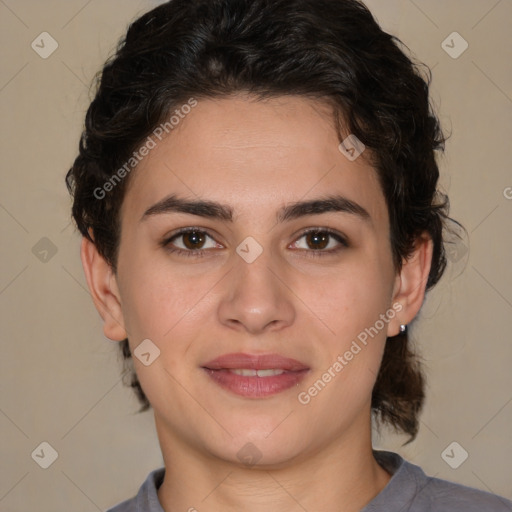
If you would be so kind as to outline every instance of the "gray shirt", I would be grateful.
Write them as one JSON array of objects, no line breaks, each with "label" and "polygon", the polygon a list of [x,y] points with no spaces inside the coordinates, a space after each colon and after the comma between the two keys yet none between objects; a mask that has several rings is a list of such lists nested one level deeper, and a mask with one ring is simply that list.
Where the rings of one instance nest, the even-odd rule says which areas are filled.
[{"label": "gray shirt", "polygon": [[[369,503],[360,512],[512,512],[512,501],[490,493],[440,479],[427,476],[420,467],[405,460],[399,455],[393,452],[373,450],[374,455],[379,464],[387,470],[392,476],[385,488]],[[157,490],[163,481],[165,469],[161,468],[150,473],[136,496],[108,510],[107,512],[165,512],[158,501]]]}]

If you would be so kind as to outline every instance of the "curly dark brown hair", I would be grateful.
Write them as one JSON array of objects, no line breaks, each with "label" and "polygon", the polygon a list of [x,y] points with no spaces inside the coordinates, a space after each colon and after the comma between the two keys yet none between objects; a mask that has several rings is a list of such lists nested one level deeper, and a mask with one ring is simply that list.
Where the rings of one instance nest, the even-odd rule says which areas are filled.
[{"label": "curly dark brown hair", "polygon": [[[412,253],[414,243],[421,234],[427,233],[433,241],[433,256],[426,289],[433,287],[441,277],[446,267],[443,233],[448,221],[449,200],[437,188],[439,172],[435,153],[443,150],[445,139],[429,99],[430,71],[426,66],[416,63],[400,40],[382,30],[364,4],[356,0],[171,0],[143,15],[132,23],[117,49],[97,76],[95,96],[87,112],[78,155],[66,177],[67,186],[74,199],[72,213],[80,233],[93,242],[115,272],[120,232],[120,209],[129,179],[129,175],[106,193],[102,188],[171,112],[189,99],[224,97],[240,92],[248,92],[257,98],[296,95],[329,102],[334,108],[334,121],[341,141],[341,127],[353,134],[370,149],[389,212],[391,245],[396,271],[401,269],[402,261]],[[409,443],[417,436],[425,383],[418,357],[410,347],[407,332],[396,336],[386,345],[382,363],[373,391],[371,406],[376,418],[410,435]],[[144,411],[150,406],[133,369],[128,339],[119,346],[129,368],[130,384],[138,395]]]}]

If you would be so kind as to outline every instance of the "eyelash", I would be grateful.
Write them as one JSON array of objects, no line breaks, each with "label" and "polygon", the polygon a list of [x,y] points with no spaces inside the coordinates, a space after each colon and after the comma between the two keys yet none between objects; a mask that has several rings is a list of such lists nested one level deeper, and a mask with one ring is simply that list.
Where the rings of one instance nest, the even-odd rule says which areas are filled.
[{"label": "eyelash", "polygon": [[[318,227],[314,228],[309,228],[303,231],[294,242],[295,243],[303,237],[311,233],[319,233],[326,234],[333,238],[343,246],[334,249],[326,250],[319,249],[317,250],[298,249],[298,250],[307,252],[308,257],[324,257],[327,255],[332,255],[342,250],[342,247],[346,248],[350,247],[345,238],[335,231],[328,228],[322,228]],[[206,252],[210,249],[185,250],[177,248],[173,248],[169,245],[172,241],[187,233],[194,232],[202,234],[205,234],[212,239],[214,238],[205,231],[206,230],[195,227],[190,227],[179,230],[171,236],[164,239],[160,245],[168,251],[168,252],[189,257],[204,257]]]}]

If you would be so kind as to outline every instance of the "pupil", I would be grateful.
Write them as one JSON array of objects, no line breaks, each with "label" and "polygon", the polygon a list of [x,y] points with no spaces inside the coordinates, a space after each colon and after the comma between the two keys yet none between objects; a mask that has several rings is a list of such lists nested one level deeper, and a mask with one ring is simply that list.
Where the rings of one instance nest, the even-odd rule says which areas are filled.
[{"label": "pupil", "polygon": [[313,241],[313,249],[321,249],[325,248],[328,244],[328,241],[329,235],[325,233],[319,232],[308,233],[308,239]]}]

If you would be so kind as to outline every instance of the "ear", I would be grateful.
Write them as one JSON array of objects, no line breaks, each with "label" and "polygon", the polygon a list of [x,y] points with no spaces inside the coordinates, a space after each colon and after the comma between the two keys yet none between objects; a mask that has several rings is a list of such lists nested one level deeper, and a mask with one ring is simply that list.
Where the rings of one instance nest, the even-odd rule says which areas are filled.
[{"label": "ear", "polygon": [[121,341],[128,337],[125,328],[122,313],[120,297],[115,274],[112,268],[103,257],[99,254],[95,245],[84,236],[81,245],[81,259],[88,286],[96,308],[104,322],[103,329],[105,336],[114,341]]},{"label": "ear", "polygon": [[400,272],[396,277],[394,286],[392,303],[397,313],[393,319],[388,323],[387,336],[390,337],[397,335],[399,331],[400,324],[408,324],[412,321],[419,311],[423,303],[426,285],[430,271],[433,249],[433,243],[430,237],[426,233],[416,240],[414,250],[412,254],[402,262],[402,268]]}]

